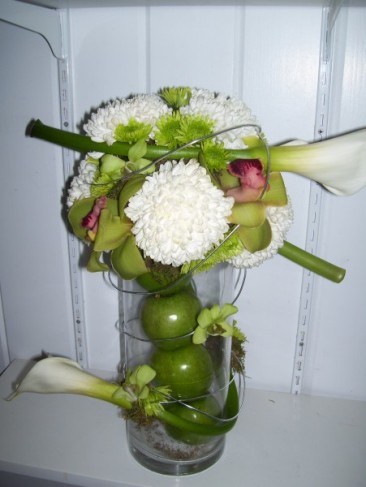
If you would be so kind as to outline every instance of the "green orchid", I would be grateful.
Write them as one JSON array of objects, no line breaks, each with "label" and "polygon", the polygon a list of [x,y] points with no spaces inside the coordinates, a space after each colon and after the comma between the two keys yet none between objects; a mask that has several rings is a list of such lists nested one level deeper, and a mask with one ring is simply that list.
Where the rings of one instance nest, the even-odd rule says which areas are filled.
[{"label": "green orchid", "polygon": [[236,336],[239,340],[244,340],[244,336],[240,330],[236,326],[236,321],[232,325],[227,322],[228,317],[238,312],[238,308],[232,304],[226,303],[221,307],[216,304],[209,308],[203,308],[197,318],[198,325],[195,330],[193,336],[193,344],[201,344],[205,342],[210,335],[215,336],[219,335],[225,337]]},{"label": "green orchid", "polygon": [[126,378],[124,386],[125,390],[128,390],[135,399],[146,399],[149,394],[149,389],[147,385],[155,378],[156,372],[152,368],[147,365],[141,365],[134,370],[128,372]]}]

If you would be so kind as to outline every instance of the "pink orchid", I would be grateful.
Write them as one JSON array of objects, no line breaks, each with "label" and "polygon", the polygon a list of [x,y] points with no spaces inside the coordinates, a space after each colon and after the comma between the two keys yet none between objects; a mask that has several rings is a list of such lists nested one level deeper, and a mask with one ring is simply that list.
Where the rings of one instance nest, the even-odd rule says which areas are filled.
[{"label": "pink orchid", "polygon": [[241,202],[255,201],[260,195],[265,187],[266,179],[263,173],[263,166],[259,159],[238,159],[231,162],[228,166],[228,172],[232,175],[238,177],[240,181],[240,186],[227,190],[226,195],[234,197],[236,202]]},{"label": "pink orchid", "polygon": [[107,197],[104,195],[98,198],[97,198],[92,209],[81,221],[81,226],[89,230],[88,234],[91,238],[96,235],[98,228],[99,219],[102,209],[107,208]]}]

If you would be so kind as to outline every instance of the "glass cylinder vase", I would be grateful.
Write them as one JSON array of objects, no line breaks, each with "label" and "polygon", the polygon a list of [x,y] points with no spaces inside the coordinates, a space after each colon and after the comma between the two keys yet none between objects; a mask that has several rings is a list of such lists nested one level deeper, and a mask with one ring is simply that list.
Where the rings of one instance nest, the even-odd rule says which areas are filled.
[{"label": "glass cylinder vase", "polygon": [[131,454],[139,463],[153,471],[169,475],[184,475],[199,472],[214,464],[221,456],[224,448],[226,432],[230,430],[235,422],[240,398],[232,374],[231,338],[210,335],[203,344],[193,344],[193,332],[197,325],[197,318],[201,309],[232,302],[234,294],[233,273],[232,267],[223,263],[208,271],[200,273],[176,286],[155,292],[147,292],[134,281],[124,281],[121,296],[122,319],[121,334],[122,362],[125,372],[145,363],[156,371],[155,385],[169,387],[170,391],[162,403],[164,410],[164,418],[149,417],[127,418],[127,439]]}]

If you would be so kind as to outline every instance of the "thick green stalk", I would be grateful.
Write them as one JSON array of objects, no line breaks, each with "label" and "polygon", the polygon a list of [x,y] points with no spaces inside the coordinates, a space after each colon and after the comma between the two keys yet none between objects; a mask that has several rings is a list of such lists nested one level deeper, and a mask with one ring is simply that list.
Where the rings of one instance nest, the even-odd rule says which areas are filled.
[{"label": "thick green stalk", "polygon": [[344,269],[334,265],[290,243],[285,241],[283,246],[278,251],[279,254],[313,272],[336,283],[340,283],[343,279],[346,272]]},{"label": "thick green stalk", "polygon": [[[127,143],[117,142],[111,145],[105,143],[92,141],[89,137],[65,131],[44,124],[39,120],[35,120],[30,127],[29,134],[32,137],[44,140],[81,153],[94,152],[92,151],[121,156],[127,156],[131,145]],[[170,150],[163,146],[152,145],[148,145],[146,154],[144,157],[151,160],[154,160],[164,156],[165,154],[169,155]],[[198,158],[200,147],[196,146],[192,146],[181,149],[177,149],[174,153],[174,159],[186,158],[184,159]],[[250,157],[250,151],[241,150],[239,151],[229,151],[230,158]]]}]

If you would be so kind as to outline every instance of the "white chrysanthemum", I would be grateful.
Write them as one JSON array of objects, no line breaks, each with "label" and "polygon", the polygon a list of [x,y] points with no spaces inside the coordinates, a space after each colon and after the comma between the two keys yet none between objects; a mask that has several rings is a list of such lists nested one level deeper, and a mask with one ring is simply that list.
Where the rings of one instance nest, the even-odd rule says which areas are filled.
[{"label": "white chrysanthemum", "polygon": [[127,125],[129,121],[133,118],[138,122],[149,124],[153,127],[149,137],[153,138],[155,133],[157,120],[167,113],[172,111],[161,99],[158,95],[146,95],[137,95],[131,98],[119,100],[119,99],[114,100],[91,115],[91,119],[84,125],[84,129],[94,142],[105,142],[110,145],[116,141],[115,136],[115,129],[119,124]]},{"label": "white chrysanthemum", "polygon": [[73,178],[68,191],[67,206],[70,208],[76,200],[89,197],[90,195],[90,188],[91,184],[94,180],[95,172],[97,168],[96,164],[88,162],[87,160],[81,160],[78,170],[79,174]]},{"label": "white chrysanthemum", "polygon": [[267,218],[271,226],[272,232],[272,240],[268,247],[260,251],[252,253],[246,250],[245,250],[239,255],[232,259],[228,260],[235,268],[249,268],[258,266],[268,259],[277,254],[278,250],[282,246],[287,233],[293,222],[293,211],[290,199],[287,205],[282,207],[266,207]]},{"label": "white chrysanthemum", "polygon": [[[222,94],[215,95],[214,93],[207,90],[199,89],[192,89],[192,95],[189,104],[181,108],[180,112],[183,114],[205,115],[215,122],[214,130],[218,131],[242,124],[251,124],[258,125],[258,122],[247,105],[240,100],[235,98],[230,98]],[[235,149],[245,148],[246,146],[242,138],[249,135],[258,135],[254,127],[243,127],[217,136],[216,140],[224,143],[226,148]]]},{"label": "white chrysanthemum", "polygon": [[197,259],[202,259],[207,251],[214,245],[221,241],[229,227],[226,219],[231,213],[231,209],[234,203],[234,199],[230,197],[225,197],[224,193],[212,184],[211,180],[206,171],[196,160],[192,159],[186,164],[182,161],[169,161],[160,166],[159,170],[147,177],[141,189],[130,200],[125,212],[134,224],[132,231],[135,235],[138,247],[143,250],[144,254],[157,262],[177,267]]}]

